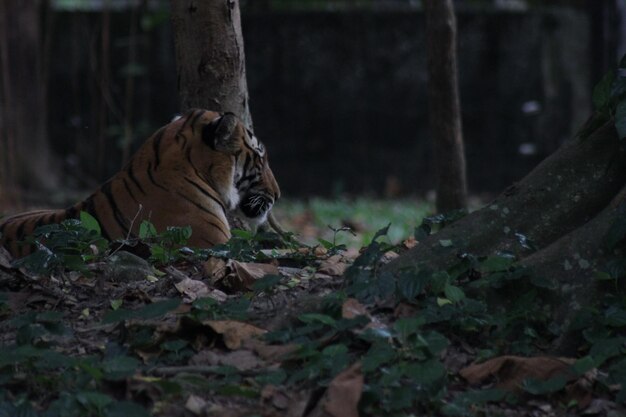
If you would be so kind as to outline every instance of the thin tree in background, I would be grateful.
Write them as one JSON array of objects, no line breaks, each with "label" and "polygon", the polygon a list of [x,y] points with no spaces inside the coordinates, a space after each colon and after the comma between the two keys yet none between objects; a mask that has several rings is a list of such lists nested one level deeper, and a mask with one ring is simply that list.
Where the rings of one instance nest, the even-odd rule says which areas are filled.
[{"label": "thin tree in background", "polygon": [[171,0],[171,18],[174,32],[179,90],[181,101],[181,110],[197,107],[218,111],[230,111],[240,117],[247,126],[251,127],[252,123],[248,102],[248,93],[245,69],[245,56],[238,0],[217,0],[209,1]]},{"label": "thin tree in background", "polygon": [[426,26],[428,69],[428,95],[429,119],[435,159],[437,184],[437,212],[442,213],[457,209],[465,208],[467,204],[467,195],[466,172],[463,144],[457,69],[456,38],[456,20],[452,0],[423,0],[426,19]]},{"label": "thin tree in background", "polygon": [[[58,184],[58,171],[47,137],[47,110],[42,57],[41,14],[41,1],[4,0],[0,2],[0,70],[1,85],[0,105],[3,109],[3,128],[0,132],[0,142],[2,146],[1,164],[6,165],[2,170],[4,190],[13,189],[17,186],[36,191],[49,191],[55,189]],[[19,205],[15,192],[4,201],[9,205]]]}]

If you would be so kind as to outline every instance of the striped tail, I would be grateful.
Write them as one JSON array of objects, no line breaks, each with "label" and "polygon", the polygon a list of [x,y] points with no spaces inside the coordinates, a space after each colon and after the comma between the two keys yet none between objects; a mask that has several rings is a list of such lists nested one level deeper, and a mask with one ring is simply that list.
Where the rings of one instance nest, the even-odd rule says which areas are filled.
[{"label": "striped tail", "polygon": [[81,204],[63,210],[38,210],[19,214],[0,220],[0,246],[4,246],[11,254],[15,258],[26,256],[34,251],[34,245],[25,242],[26,237],[32,235],[36,228],[45,225],[60,223],[64,220],[71,218],[78,218]]}]

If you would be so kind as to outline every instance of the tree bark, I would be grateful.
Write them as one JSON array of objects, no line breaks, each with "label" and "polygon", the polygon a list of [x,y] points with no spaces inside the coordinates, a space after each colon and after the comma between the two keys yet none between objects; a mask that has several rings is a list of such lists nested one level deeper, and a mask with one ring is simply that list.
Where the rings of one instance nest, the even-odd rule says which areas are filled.
[{"label": "tree bark", "polygon": [[181,100],[181,111],[196,107],[219,111],[230,111],[237,115],[249,127],[253,126],[250,113],[245,68],[245,58],[238,0],[215,0],[211,1],[171,0],[171,16],[174,32],[178,78],[178,84]]},{"label": "tree bark", "polygon": [[428,61],[427,68],[429,81],[428,90],[429,121],[436,165],[437,191],[437,211],[441,213],[464,208],[467,204],[467,192],[466,175],[458,85],[456,49],[456,22],[452,0],[424,0],[427,39],[426,46]]},{"label": "tree bark", "polygon": [[58,185],[58,165],[50,148],[47,136],[47,120],[46,89],[43,83],[41,27],[41,1],[32,1],[7,0],[0,2],[0,52],[2,87],[0,102],[3,109],[4,129],[1,140],[5,145],[3,151],[7,152],[1,162],[9,167],[4,174],[12,178],[4,178],[5,182],[9,181],[28,189],[38,191],[51,191]]},{"label": "tree bark", "polygon": [[[556,152],[545,160],[521,181],[511,186],[487,206],[468,215],[431,236],[390,264],[389,269],[424,263],[436,268],[445,268],[457,261],[454,255],[465,252],[481,255],[489,255],[496,251],[511,251],[520,259],[532,253],[520,244],[520,239],[527,238],[540,250],[587,222],[608,205],[626,182],[626,151],[618,139],[611,120],[585,139],[579,139],[566,143]],[[441,241],[453,244],[442,248]]]},{"label": "tree bark", "polygon": [[[381,272],[394,272],[409,267],[429,267],[436,270],[446,269],[459,262],[459,254],[468,253],[479,256],[491,255],[498,251],[511,251],[517,256],[519,266],[528,268],[533,275],[551,281],[555,289],[554,294],[558,302],[551,305],[553,319],[566,331],[575,313],[600,299],[602,292],[594,275],[606,270],[608,262],[620,254],[606,245],[607,236],[618,216],[623,216],[626,203],[626,143],[618,139],[613,119],[586,137],[577,139],[565,144],[518,183],[508,188],[490,204],[444,228],[439,232],[426,238],[416,246],[385,266]],[[552,350],[561,354],[570,353],[578,346],[579,332],[565,332],[553,345]],[[497,295],[491,298],[504,309],[509,300]]]}]

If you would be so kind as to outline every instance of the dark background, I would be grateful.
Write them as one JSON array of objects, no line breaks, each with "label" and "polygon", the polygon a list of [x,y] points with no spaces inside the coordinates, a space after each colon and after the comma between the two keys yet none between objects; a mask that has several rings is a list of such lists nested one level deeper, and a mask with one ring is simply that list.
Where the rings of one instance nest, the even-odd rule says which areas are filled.
[{"label": "dark background", "polygon": [[[248,82],[255,132],[268,146],[271,164],[285,195],[295,197],[316,195],[363,194],[378,196],[420,195],[434,188],[427,121],[425,36],[423,16],[419,8],[388,2],[387,7],[298,8],[266,7],[250,2],[242,9]],[[590,114],[592,86],[610,64],[617,62],[618,26],[602,27],[607,18],[584,2],[573,2],[568,6],[528,7],[524,10],[489,7],[457,7],[460,86],[470,193],[497,192],[519,178],[571,136]],[[140,30],[134,38],[128,37],[131,15],[123,5],[111,12],[111,27],[102,28],[102,10],[49,9],[48,14],[50,42],[49,133],[56,152],[63,155],[68,184],[82,189],[102,181],[119,169],[125,83],[131,73],[135,83],[133,96],[134,148],[159,126],[168,122],[179,111],[173,45],[166,4],[157,3],[139,10]],[[103,84],[102,34],[105,29],[110,33],[110,78]],[[95,151],[94,141],[103,129],[107,140],[102,152]],[[137,61],[129,63],[127,50],[132,41],[137,45]],[[105,112],[107,124],[100,123]]]}]

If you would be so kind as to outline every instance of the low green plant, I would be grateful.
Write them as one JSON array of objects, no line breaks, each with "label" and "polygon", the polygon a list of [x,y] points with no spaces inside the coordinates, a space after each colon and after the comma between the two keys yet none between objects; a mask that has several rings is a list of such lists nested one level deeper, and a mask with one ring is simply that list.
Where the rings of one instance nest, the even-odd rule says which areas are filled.
[{"label": "low green plant", "polygon": [[101,259],[105,256],[110,243],[102,237],[100,227],[96,219],[87,212],[80,212],[80,219],[69,219],[57,224],[44,225],[36,228],[32,236],[27,238],[24,244],[34,246],[35,250],[30,254],[16,261],[15,266],[24,267],[36,273],[48,273],[62,269],[78,271],[89,274],[88,263]]},{"label": "low green plant", "polygon": [[153,262],[160,264],[169,264],[195,254],[194,250],[186,246],[188,241],[192,234],[192,230],[190,226],[180,227],[167,227],[165,231],[159,233],[151,222],[144,220],[140,225],[138,239],[149,246],[151,255],[150,258]]}]

